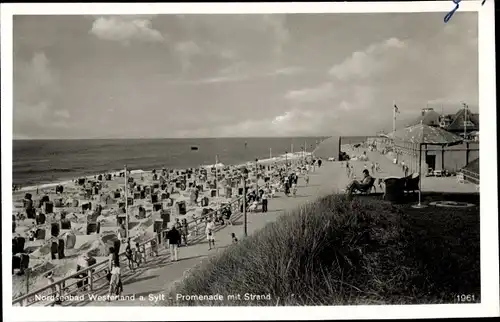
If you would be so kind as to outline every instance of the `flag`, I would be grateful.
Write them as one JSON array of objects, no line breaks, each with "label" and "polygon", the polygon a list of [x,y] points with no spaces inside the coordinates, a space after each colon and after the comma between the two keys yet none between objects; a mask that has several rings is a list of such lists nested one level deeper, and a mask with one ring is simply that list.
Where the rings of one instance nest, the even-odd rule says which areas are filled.
[{"label": "flag", "polygon": [[400,113],[399,110],[398,106],[395,104],[394,105],[394,109],[395,113]]}]

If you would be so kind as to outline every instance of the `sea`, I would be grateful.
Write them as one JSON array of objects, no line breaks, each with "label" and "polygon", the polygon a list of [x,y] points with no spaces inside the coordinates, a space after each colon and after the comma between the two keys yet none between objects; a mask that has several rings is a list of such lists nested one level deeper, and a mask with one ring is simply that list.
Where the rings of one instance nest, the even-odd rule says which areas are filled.
[{"label": "sea", "polygon": [[[309,153],[316,148],[316,143],[324,141],[328,137],[280,137],[278,138],[221,138],[179,139],[99,139],[77,140],[13,140],[13,184],[22,187],[59,182],[101,173],[121,170],[126,164],[129,170],[147,170],[166,168],[172,169],[189,168],[205,165],[215,164],[217,154],[217,161],[226,165],[242,164],[257,159],[262,160],[292,152],[292,144],[294,153],[300,151],[305,144]],[[346,143],[356,139],[343,137],[341,142]]]}]

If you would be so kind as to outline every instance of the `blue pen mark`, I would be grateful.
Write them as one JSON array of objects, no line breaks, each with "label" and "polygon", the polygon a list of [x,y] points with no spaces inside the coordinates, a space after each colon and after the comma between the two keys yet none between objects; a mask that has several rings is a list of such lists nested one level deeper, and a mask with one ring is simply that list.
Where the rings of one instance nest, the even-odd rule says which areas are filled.
[{"label": "blue pen mark", "polygon": [[[460,4],[461,0],[452,0],[455,5],[455,7],[449,12],[448,12],[444,18],[444,22],[446,23],[451,19],[454,14],[459,8],[459,2]],[[486,1],[487,0],[483,0],[481,4],[482,7]]]},{"label": "blue pen mark", "polygon": [[449,12],[448,12],[444,18],[444,22],[446,23],[451,19],[454,14],[459,8],[459,2],[460,4],[461,0],[452,0],[455,5],[455,7]]}]

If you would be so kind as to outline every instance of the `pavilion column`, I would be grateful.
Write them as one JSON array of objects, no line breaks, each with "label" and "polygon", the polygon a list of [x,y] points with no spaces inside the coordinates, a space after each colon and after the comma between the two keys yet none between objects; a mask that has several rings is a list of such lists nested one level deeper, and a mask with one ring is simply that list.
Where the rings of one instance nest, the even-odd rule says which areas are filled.
[{"label": "pavilion column", "polygon": [[468,165],[469,163],[469,142],[466,142],[466,161],[465,165]]},{"label": "pavilion column", "polygon": [[444,158],[445,152],[443,144],[441,147],[441,170],[444,171]]}]

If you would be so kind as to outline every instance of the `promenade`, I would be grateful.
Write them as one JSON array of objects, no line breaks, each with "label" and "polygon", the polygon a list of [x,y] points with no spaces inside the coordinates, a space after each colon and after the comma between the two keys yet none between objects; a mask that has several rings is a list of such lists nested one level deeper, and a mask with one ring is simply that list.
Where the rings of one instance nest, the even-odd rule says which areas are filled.
[{"label": "promenade", "polygon": [[[216,245],[215,249],[209,250],[206,239],[201,231],[197,241],[187,247],[179,247],[179,261],[170,263],[168,251],[162,248],[158,257],[154,258],[149,258],[147,263],[134,271],[130,271],[127,267],[122,275],[124,286],[123,297],[134,295],[136,300],[101,301],[65,302],[63,306],[152,306],[156,304],[156,298],[161,304],[162,296],[167,296],[168,291],[176,281],[181,280],[191,269],[224,249],[231,244],[231,233],[235,233],[239,239],[243,239],[243,219],[241,214],[234,222],[234,226],[223,226],[215,233]],[[299,178],[297,197],[287,197],[282,193],[278,193],[274,198],[269,200],[269,213],[248,213],[248,233],[252,234],[285,213],[308,201],[312,201],[322,196],[340,192],[350,180],[347,176],[346,171],[341,162],[323,162],[323,166],[310,174],[310,183],[306,187],[304,180]],[[394,164],[385,156],[375,151],[374,152],[366,151],[370,161],[350,161],[354,168],[356,177],[360,180],[365,163],[370,170],[371,161],[378,162],[382,171],[372,174],[376,179],[391,176],[403,176],[400,166]],[[423,190],[450,192],[473,192],[472,185],[457,185],[455,178],[423,178]],[[107,295],[107,289],[101,289],[94,294]],[[357,151],[347,150],[349,154],[362,154],[363,149]],[[376,184],[377,193],[383,191]],[[144,299],[140,300],[141,295]]]},{"label": "promenade", "polygon": [[[135,301],[126,300],[106,302],[100,301],[66,302],[63,306],[150,306],[155,305],[155,301],[148,301],[149,294],[165,294],[174,282],[180,280],[192,268],[221,251],[231,244],[231,233],[235,233],[238,239],[243,239],[243,218],[242,214],[235,221],[233,226],[223,226],[215,233],[216,245],[215,249],[209,250],[207,242],[203,232],[197,242],[188,246],[179,248],[179,261],[171,263],[168,251],[162,250],[157,258],[149,258],[147,263],[135,271],[124,270],[123,277],[124,290],[123,297],[135,295]],[[323,162],[323,166],[310,174],[310,183],[306,186],[303,178],[299,178],[298,189],[296,197],[287,197],[282,193],[277,193],[273,199],[269,199],[268,213],[248,213],[248,235],[262,228],[267,224],[274,221],[280,216],[304,203],[338,191],[336,187],[343,187],[348,182],[344,171],[338,162]],[[107,294],[107,289],[95,292],[101,295]],[[343,184],[339,186],[338,178],[342,178]],[[139,300],[140,296],[146,297],[144,301]]]}]

